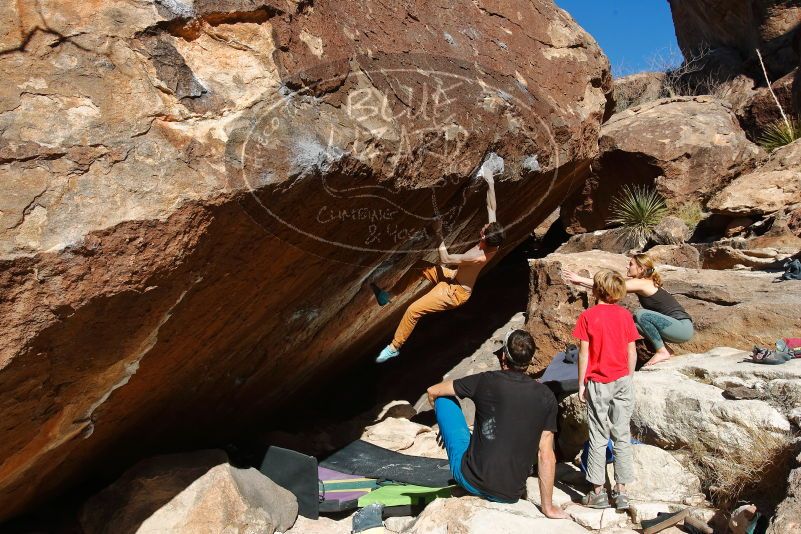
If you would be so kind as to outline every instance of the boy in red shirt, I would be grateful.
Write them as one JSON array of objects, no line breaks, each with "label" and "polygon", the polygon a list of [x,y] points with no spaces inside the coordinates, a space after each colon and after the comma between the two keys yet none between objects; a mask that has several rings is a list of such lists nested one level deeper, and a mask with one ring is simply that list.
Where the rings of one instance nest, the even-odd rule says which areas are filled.
[{"label": "boy in red shirt", "polygon": [[630,312],[616,303],[626,295],[625,279],[619,273],[608,270],[600,270],[594,275],[593,292],[597,304],[581,314],[573,333],[580,341],[579,358],[579,400],[587,403],[589,434],[589,452],[587,466],[587,479],[595,488],[581,499],[585,506],[596,508],[609,508],[609,496],[602,490],[606,480],[606,450],[610,434],[613,441],[615,458],[614,462],[616,485],[611,495],[618,510],[625,510],[629,508],[628,498],[625,493],[625,484],[633,482],[633,462],[630,442],[631,438],[630,423],[634,405],[634,396],[632,380],[636,362],[635,341],[640,338]]}]

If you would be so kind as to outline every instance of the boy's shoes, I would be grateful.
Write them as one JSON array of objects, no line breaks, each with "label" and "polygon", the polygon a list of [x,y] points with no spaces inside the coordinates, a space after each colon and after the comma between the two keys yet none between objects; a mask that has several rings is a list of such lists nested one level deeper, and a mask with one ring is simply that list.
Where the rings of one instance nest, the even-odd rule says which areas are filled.
[{"label": "boy's shoes", "polygon": [[612,498],[614,501],[616,510],[620,511],[629,510],[629,500],[627,494],[612,490]]},{"label": "boy's shoes", "polygon": [[599,509],[610,508],[609,498],[606,492],[602,491],[599,493],[595,493],[594,491],[590,491],[582,498],[581,503],[586,507]]},{"label": "boy's shoes", "polygon": [[375,359],[376,363],[383,363],[390,359],[399,356],[399,351],[394,349],[391,344],[382,350],[378,357]]}]

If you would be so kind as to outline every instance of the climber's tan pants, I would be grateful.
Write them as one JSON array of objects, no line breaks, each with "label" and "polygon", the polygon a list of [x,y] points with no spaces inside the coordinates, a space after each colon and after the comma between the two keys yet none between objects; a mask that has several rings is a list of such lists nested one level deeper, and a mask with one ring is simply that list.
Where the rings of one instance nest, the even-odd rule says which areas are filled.
[{"label": "climber's tan pants", "polygon": [[469,299],[471,291],[454,281],[456,271],[440,266],[433,266],[423,270],[423,276],[436,285],[429,292],[411,304],[405,313],[396,331],[392,344],[396,350],[400,349],[409,337],[421,317],[427,314],[452,309],[462,305]]}]

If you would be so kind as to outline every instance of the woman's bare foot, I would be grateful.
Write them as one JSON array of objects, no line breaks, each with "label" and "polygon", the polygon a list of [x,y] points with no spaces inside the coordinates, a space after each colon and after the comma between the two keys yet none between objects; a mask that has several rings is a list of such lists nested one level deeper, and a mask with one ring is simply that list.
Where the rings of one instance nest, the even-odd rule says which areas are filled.
[{"label": "woman's bare foot", "polygon": [[654,356],[646,363],[643,365],[649,367],[665,361],[669,360],[670,356],[670,352],[664,347],[662,347],[654,353]]}]

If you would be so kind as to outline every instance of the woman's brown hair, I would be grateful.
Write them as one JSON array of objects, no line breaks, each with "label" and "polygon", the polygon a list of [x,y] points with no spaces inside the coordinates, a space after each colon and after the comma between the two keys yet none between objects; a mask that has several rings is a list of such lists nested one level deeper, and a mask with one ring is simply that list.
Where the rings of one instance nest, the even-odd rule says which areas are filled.
[{"label": "woman's brown hair", "polygon": [[652,280],[652,281],[656,287],[661,287],[663,283],[661,275],[657,272],[652,258],[648,254],[640,253],[642,254],[637,254],[632,257],[637,265],[644,271],[636,278],[644,278]]}]

